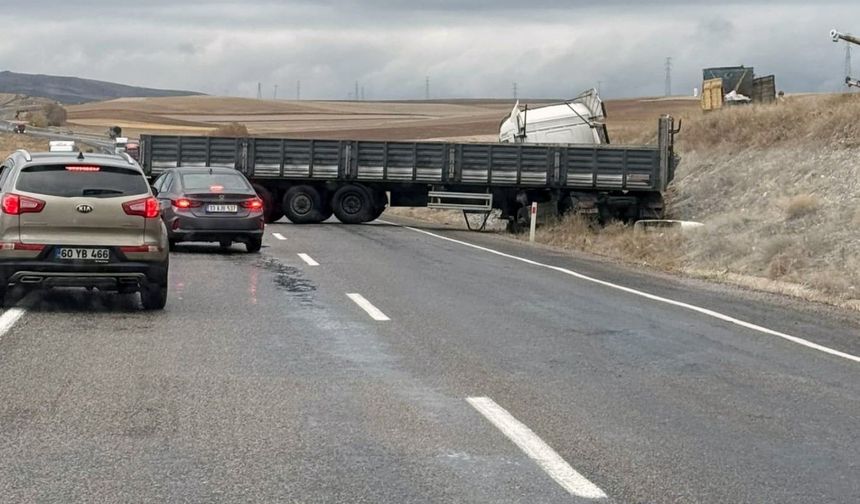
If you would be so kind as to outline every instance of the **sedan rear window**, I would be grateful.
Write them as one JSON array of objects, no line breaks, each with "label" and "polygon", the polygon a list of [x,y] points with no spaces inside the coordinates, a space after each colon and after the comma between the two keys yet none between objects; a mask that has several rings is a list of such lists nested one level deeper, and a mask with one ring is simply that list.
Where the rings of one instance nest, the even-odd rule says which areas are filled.
[{"label": "sedan rear window", "polygon": [[117,167],[89,165],[85,166],[68,165],[39,165],[23,168],[18,177],[16,188],[21,191],[52,196],[67,197],[86,197],[107,198],[146,194],[150,191],[146,180],[139,171]]},{"label": "sedan rear window", "polygon": [[212,187],[217,187],[219,191],[229,192],[238,191],[246,192],[253,190],[241,174],[221,173],[184,173],[181,175],[184,189],[189,192],[200,191],[215,191]]}]

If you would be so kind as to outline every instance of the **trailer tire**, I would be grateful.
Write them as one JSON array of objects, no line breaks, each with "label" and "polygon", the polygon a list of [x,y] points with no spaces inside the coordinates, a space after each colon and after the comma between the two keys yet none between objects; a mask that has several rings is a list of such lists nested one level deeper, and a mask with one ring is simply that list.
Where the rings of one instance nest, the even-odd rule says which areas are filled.
[{"label": "trailer tire", "polygon": [[313,186],[307,185],[298,185],[288,189],[284,195],[282,208],[284,213],[290,221],[296,224],[305,224],[318,223],[324,221],[324,205],[319,192]]},{"label": "trailer tire", "polygon": [[279,220],[285,215],[279,206],[280,205],[275,204],[275,199],[271,192],[264,187],[257,184],[251,184],[257,194],[263,202],[264,210],[264,219],[266,223],[271,223]]},{"label": "trailer tire", "polygon": [[332,201],[333,210],[335,215],[342,223],[349,224],[354,224],[366,222],[373,220],[376,209],[375,201],[371,194],[367,189],[360,185],[351,184],[342,187],[335,192]]}]

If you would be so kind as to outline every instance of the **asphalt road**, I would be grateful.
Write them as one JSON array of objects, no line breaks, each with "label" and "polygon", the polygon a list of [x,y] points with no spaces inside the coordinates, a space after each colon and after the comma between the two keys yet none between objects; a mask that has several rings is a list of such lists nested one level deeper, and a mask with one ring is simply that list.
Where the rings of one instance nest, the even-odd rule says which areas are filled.
[{"label": "asphalt road", "polygon": [[[271,224],[261,255],[194,244],[172,254],[169,305],[163,313],[142,313],[135,298],[69,290],[27,296],[0,320],[0,424],[0,502],[387,502],[848,503],[860,502],[860,366],[860,324],[854,316],[823,313],[792,302],[627,270],[614,265],[573,258],[487,235],[426,229],[438,236],[379,222],[365,226]],[[601,284],[567,271],[612,283]],[[445,238],[467,241],[491,252]]]}]

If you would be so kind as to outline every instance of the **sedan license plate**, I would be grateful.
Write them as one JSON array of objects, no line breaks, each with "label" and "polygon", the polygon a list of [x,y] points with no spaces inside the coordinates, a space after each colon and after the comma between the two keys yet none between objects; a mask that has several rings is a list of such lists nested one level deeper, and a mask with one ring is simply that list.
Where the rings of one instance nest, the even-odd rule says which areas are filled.
[{"label": "sedan license plate", "polygon": [[88,261],[95,262],[108,262],[110,259],[110,250],[106,248],[76,248],[58,247],[55,253],[57,259],[64,260]]},{"label": "sedan license plate", "polygon": [[207,206],[206,213],[237,213],[238,209],[238,205],[232,204],[211,204]]}]

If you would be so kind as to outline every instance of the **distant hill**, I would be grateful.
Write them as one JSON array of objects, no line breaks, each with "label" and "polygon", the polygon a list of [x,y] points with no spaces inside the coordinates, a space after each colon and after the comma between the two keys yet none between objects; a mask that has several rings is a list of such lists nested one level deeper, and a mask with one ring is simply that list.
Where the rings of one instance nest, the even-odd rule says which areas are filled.
[{"label": "distant hill", "polygon": [[10,93],[49,98],[67,104],[75,104],[129,97],[163,97],[201,95],[190,91],[167,90],[137,87],[101,81],[71,77],[16,73],[3,70],[0,74],[0,93]]}]

